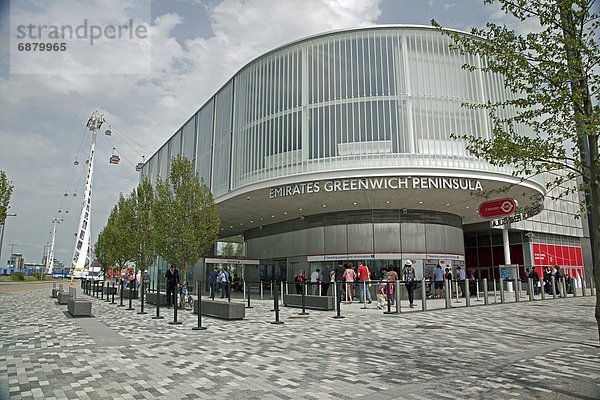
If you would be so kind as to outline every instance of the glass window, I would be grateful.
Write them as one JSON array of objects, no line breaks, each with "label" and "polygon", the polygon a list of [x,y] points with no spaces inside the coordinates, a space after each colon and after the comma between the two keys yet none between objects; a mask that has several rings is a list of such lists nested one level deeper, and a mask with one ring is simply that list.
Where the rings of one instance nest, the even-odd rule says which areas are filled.
[{"label": "glass window", "polygon": [[194,115],[184,126],[182,130],[182,152],[188,159],[194,163],[196,153],[195,149],[196,127],[196,115]]},{"label": "glass window", "polygon": [[214,142],[214,152],[213,150],[214,164],[212,186],[214,196],[218,196],[226,193],[229,189],[230,162],[231,160],[231,135],[232,131],[231,127],[232,105],[232,83],[230,82],[216,95],[215,131]]},{"label": "glass window", "polygon": [[211,185],[211,167],[213,139],[213,125],[214,103],[214,99],[212,99],[198,112],[197,117],[198,121],[196,129],[197,144],[196,149],[196,172],[202,181],[210,187]]}]

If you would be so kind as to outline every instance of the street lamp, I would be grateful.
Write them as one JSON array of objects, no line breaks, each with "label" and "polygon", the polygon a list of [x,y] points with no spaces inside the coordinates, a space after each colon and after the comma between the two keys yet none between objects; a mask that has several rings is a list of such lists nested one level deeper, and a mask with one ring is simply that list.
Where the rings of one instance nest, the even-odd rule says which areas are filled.
[{"label": "street lamp", "polygon": [[[2,263],[2,259],[1,257],[2,251],[2,247],[4,232],[6,221],[4,221],[4,223],[2,225],[2,230],[0,236],[0,263]],[[9,217],[15,217],[18,215],[15,213],[7,213],[6,216]]]}]

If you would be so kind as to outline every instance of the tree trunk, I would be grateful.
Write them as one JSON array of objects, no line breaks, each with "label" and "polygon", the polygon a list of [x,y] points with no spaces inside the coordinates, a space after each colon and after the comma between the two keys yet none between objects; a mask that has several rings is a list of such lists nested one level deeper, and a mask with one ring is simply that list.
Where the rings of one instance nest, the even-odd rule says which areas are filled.
[{"label": "tree trunk", "polygon": [[590,172],[591,178],[590,189],[592,200],[591,204],[587,204],[591,209],[589,215],[592,221],[591,225],[593,230],[590,234],[592,248],[593,270],[594,281],[596,290],[596,298],[595,317],[597,322],[599,343],[600,345],[600,296],[597,291],[600,286],[600,166],[598,163],[598,139],[590,134],[589,138],[590,146],[590,155],[591,159]]},{"label": "tree trunk", "polygon": [[[583,47],[575,19],[573,9],[573,1],[567,1],[559,4],[559,8],[562,32],[565,39],[564,46],[568,68],[573,77],[570,82],[572,100],[572,104],[578,139],[579,154],[584,172],[583,181],[587,185],[585,197],[592,256],[594,282],[597,289],[600,284],[600,166],[598,162],[598,142],[595,131],[590,127],[586,125],[585,121],[591,121],[593,112],[592,102],[586,73],[583,68],[583,59],[580,46]],[[596,295],[595,317],[597,322],[600,344],[600,296]]]}]

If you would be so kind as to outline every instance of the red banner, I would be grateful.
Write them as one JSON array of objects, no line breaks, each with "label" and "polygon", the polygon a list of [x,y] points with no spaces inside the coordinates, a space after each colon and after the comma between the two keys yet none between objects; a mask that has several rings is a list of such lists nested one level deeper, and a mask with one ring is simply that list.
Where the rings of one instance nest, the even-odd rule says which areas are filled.
[{"label": "red banner", "polygon": [[579,247],[554,245],[538,243],[534,243],[532,246],[534,257],[534,266],[540,266],[555,265],[571,267],[579,267],[583,266],[582,249]]}]

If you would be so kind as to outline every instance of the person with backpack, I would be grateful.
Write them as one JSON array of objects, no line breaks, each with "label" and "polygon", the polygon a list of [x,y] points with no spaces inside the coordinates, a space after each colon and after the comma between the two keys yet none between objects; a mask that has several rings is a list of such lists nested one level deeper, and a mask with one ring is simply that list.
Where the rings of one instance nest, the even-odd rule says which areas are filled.
[{"label": "person with backpack", "polygon": [[167,282],[166,293],[167,291],[167,304],[170,309],[172,304],[176,306],[176,289],[180,284],[178,271],[176,269],[175,265],[172,264],[167,271],[165,275]]},{"label": "person with backpack", "polygon": [[528,278],[532,278],[533,284],[534,295],[539,295],[540,276],[535,267],[532,267],[529,273]]},{"label": "person with backpack", "polygon": [[412,266],[412,260],[407,260],[404,266],[402,271],[403,279],[405,283],[405,286],[407,290],[409,301],[409,307],[412,308],[414,307],[414,288],[416,275],[415,270]]}]

